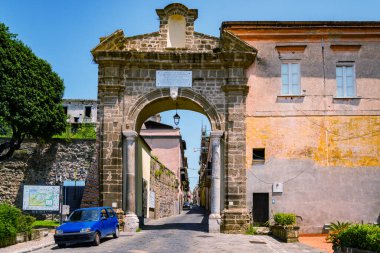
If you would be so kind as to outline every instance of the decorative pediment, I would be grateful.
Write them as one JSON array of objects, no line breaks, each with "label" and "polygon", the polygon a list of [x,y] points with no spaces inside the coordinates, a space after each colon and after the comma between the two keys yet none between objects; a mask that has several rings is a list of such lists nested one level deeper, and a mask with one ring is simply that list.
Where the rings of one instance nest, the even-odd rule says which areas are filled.
[{"label": "decorative pediment", "polygon": [[181,15],[187,17],[193,21],[193,22],[197,19],[198,15],[198,10],[196,9],[190,9],[185,6],[185,5],[178,3],[168,4],[164,9],[156,9],[156,12],[160,19],[160,20],[164,20],[168,18],[169,16],[174,15]]},{"label": "decorative pediment", "polygon": [[233,52],[251,52],[256,53],[257,49],[250,45],[244,41],[243,41],[233,34],[230,32],[225,30],[222,32],[221,39],[221,47],[222,51]]},{"label": "decorative pediment", "polygon": [[130,64],[155,64],[161,67],[163,63],[170,66],[174,63],[189,66],[204,66],[204,64],[222,65],[235,67],[242,66],[247,67],[254,61],[257,51],[254,47],[243,41],[228,31],[223,31],[220,38],[200,33],[194,31],[194,22],[198,14],[197,10],[188,8],[181,4],[171,4],[164,8],[156,10],[159,17],[159,31],[151,33],[133,36],[125,37],[122,30],[118,30],[106,37],[101,38],[99,44],[91,51],[94,57],[94,61],[98,63],[101,61],[115,61],[119,62],[126,61]]},{"label": "decorative pediment", "polygon": [[117,30],[113,33],[108,36],[100,38],[100,43],[93,49],[90,51],[93,53],[97,51],[119,50],[122,50],[123,47],[124,33],[120,28],[119,30]]}]

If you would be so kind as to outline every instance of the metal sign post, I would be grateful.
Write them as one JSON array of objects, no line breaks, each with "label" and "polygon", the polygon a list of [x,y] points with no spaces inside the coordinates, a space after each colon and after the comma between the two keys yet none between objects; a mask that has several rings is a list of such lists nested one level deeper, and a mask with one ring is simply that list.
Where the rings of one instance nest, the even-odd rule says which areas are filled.
[{"label": "metal sign post", "polygon": [[61,184],[60,189],[60,191],[59,204],[60,202],[59,207],[60,223],[61,224],[62,224],[62,220],[63,204],[63,187]]}]

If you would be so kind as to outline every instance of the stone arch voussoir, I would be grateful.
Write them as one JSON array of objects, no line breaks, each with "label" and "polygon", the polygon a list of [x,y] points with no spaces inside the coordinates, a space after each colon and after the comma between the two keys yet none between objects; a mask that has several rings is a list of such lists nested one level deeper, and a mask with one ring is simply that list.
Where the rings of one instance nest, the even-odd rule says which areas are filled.
[{"label": "stone arch voussoir", "polygon": [[[172,104],[172,107],[168,106],[165,107],[165,110],[175,109],[175,103],[170,96],[170,90],[167,88],[155,90],[143,95],[142,94],[132,106],[131,104],[129,111],[126,116],[126,120],[131,124],[126,124],[129,126],[129,130],[139,131],[142,124],[145,119],[141,114],[147,107],[153,103],[161,103]],[[210,104],[206,98],[190,89],[183,88],[179,90],[177,101],[187,101],[187,103],[193,104],[194,107],[181,107],[181,103],[178,103],[179,105],[178,109],[185,109],[195,111],[204,114],[210,121],[211,126],[212,130],[223,130],[222,118],[214,105]]]}]

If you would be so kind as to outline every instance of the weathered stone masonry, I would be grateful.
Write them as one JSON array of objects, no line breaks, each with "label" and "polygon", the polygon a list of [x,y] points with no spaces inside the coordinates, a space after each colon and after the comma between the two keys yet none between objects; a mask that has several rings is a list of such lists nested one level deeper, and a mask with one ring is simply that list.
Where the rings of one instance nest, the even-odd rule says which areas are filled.
[{"label": "weathered stone masonry", "polygon": [[174,215],[176,206],[175,203],[177,201],[178,189],[178,182],[174,173],[153,159],[151,160],[150,179],[150,191],[155,192],[155,208],[149,210],[152,212],[150,218],[154,218],[156,219],[164,217],[168,217]]},{"label": "weathered stone masonry", "polygon": [[[209,118],[213,131],[219,131],[223,134],[220,138],[222,150],[219,154],[223,159],[221,166],[221,190],[223,194],[220,199],[221,203],[212,203],[219,205],[225,220],[225,231],[242,232],[248,224],[245,195],[245,125],[244,121],[245,99],[248,88],[244,70],[255,60],[256,50],[228,32],[223,33],[220,38],[209,36],[194,32],[194,22],[197,17],[197,10],[189,9],[180,4],[171,4],[164,9],[156,11],[160,19],[160,27],[159,32],[126,38],[121,30],[101,39],[100,44],[92,50],[95,62],[99,65],[98,114],[99,129],[98,133],[101,204],[108,205],[116,201],[120,207],[134,206],[123,203],[128,199],[122,193],[123,184],[131,174],[126,161],[122,161],[124,151],[124,159],[135,159],[127,151],[122,149],[123,133],[127,135],[134,132],[138,133],[143,122],[150,116],[163,111],[174,109],[177,103],[178,109],[186,109],[203,113]],[[155,70],[191,70],[193,81],[191,88],[180,88],[176,102],[171,99],[168,88],[155,88]],[[175,48],[167,47],[168,29],[168,18],[176,13],[186,18],[186,39],[184,48]],[[136,212],[132,208],[129,212]]]},{"label": "weathered stone masonry", "polygon": [[[95,146],[95,140],[72,140],[68,141],[56,139],[44,144],[26,141],[10,160],[0,163],[0,203],[7,202],[22,208],[22,195],[23,185],[61,185],[63,181],[71,180],[85,181],[86,185],[82,199],[82,207],[99,206],[99,185]],[[169,170],[152,159],[151,164],[151,189],[147,189],[156,192],[156,206],[153,218],[160,218],[174,215],[174,204],[177,198],[178,192],[178,183],[174,174]]]},{"label": "weathered stone masonry", "polygon": [[89,140],[73,140],[69,141],[59,140],[53,140],[45,144],[37,144],[34,142],[27,142],[23,143],[21,149],[16,152],[13,158],[5,162],[0,163],[0,202],[5,201],[14,204],[19,207],[22,207],[22,187],[24,184],[31,185],[59,185],[66,180],[74,180],[76,175],[76,180],[82,180],[86,182],[85,191],[82,200],[82,206],[95,206],[99,204],[98,174],[95,150],[95,141]]}]

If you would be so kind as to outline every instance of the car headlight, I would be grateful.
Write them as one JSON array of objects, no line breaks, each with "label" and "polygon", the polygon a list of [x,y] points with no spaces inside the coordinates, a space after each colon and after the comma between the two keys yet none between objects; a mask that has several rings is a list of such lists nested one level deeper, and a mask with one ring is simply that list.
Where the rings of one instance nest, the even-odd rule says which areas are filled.
[{"label": "car headlight", "polygon": [[56,229],[55,234],[63,234],[63,230],[57,230]]},{"label": "car headlight", "polygon": [[83,228],[79,231],[82,233],[90,232],[92,230],[89,228]]}]

